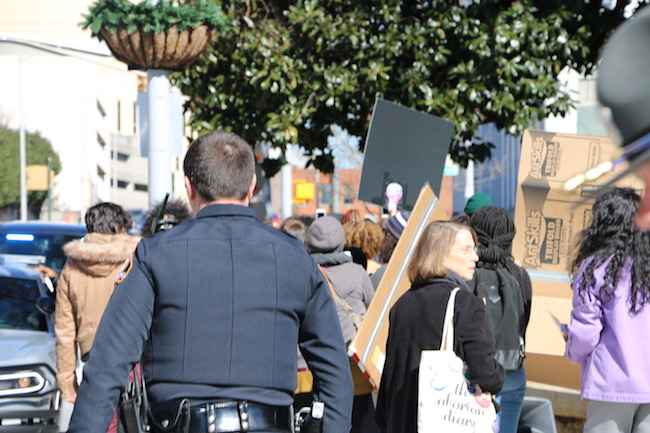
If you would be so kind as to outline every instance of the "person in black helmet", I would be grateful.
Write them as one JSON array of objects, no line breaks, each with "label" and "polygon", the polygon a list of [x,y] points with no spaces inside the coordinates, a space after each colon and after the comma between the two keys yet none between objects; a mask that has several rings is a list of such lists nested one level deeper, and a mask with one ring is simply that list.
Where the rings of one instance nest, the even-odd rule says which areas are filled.
[{"label": "person in black helmet", "polygon": [[141,360],[151,407],[151,432],[217,433],[252,432],[288,433],[293,431],[291,406],[296,385],[296,349],[298,345],[314,377],[315,398],[319,411],[311,417],[322,419],[322,433],[349,432],[353,397],[350,368],[335,305],[322,274],[300,241],[260,222],[248,205],[255,189],[254,159],[251,146],[237,135],[223,132],[214,132],[194,140],[184,159],[185,184],[190,206],[195,216],[168,230],[142,240],[137,249],[131,271],[114,292],[98,330],[79,392],[69,431],[75,433],[105,432],[133,364]]}]

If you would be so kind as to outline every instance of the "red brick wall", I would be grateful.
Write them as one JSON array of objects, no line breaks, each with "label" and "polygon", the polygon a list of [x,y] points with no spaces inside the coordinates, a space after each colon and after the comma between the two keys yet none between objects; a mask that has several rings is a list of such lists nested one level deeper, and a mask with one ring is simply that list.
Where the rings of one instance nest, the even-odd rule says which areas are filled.
[{"label": "red brick wall", "polygon": [[[293,210],[294,215],[303,215],[314,216],[317,208],[324,208],[328,214],[332,212],[332,206],[328,203],[332,194],[332,180],[330,175],[319,173],[313,169],[307,169],[293,168],[292,175],[292,180],[294,184],[298,182],[310,182],[315,184],[315,200],[299,203],[294,200]],[[344,213],[352,209],[356,209],[360,211],[362,215],[369,213],[375,214],[378,218],[381,213],[381,208],[356,199],[358,192],[361,176],[361,169],[341,169],[337,172],[339,180],[339,209],[340,213]],[[326,193],[326,191],[329,188],[330,193]]]}]

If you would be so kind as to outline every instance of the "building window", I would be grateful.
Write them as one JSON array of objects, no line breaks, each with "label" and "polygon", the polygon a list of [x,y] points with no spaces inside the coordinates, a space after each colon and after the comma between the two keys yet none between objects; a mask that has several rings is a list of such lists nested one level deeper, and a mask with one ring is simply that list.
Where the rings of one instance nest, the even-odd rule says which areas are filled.
[{"label": "building window", "polygon": [[105,141],[99,132],[96,133],[96,138],[98,143],[102,149],[106,147],[106,143]]},{"label": "building window", "polygon": [[148,192],[148,185],[144,184],[135,183],[134,186],[134,190],[137,191],[144,192]]},{"label": "building window", "polygon": [[120,189],[127,189],[129,184],[129,182],[128,181],[111,179],[110,182],[111,187],[115,187],[115,185]]},{"label": "building window", "polygon": [[106,112],[104,108],[99,100],[96,101],[96,106],[98,111],[102,118],[105,118],[106,116]]},{"label": "building window", "polygon": [[333,200],[332,185],[330,184],[319,184],[319,193],[318,198],[319,206],[327,205],[331,205]]},{"label": "building window", "polygon": [[349,184],[343,184],[343,192],[344,204],[353,204],[356,198],[356,193],[354,188]]},{"label": "building window", "polygon": [[133,105],[133,130],[132,128],[134,136],[136,134],[137,134],[138,113],[138,107],[137,102],[134,102]]},{"label": "building window", "polygon": [[120,132],[121,132],[121,102],[119,99],[117,102],[117,131]]},{"label": "building window", "polygon": [[125,153],[111,151],[111,159],[116,160],[122,162],[128,161],[129,157],[129,155]]},{"label": "building window", "polygon": [[97,174],[100,179],[104,180],[105,176],[105,172],[98,164],[96,168],[97,170]]}]

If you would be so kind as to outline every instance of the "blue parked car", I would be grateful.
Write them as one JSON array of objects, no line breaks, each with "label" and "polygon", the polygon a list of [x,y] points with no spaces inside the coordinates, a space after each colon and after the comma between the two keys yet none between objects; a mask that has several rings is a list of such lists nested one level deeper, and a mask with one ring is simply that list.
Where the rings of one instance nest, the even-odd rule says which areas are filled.
[{"label": "blue parked car", "polygon": [[20,263],[31,265],[44,265],[59,273],[65,264],[65,256],[63,252],[63,246],[68,242],[83,237],[86,233],[85,225],[32,221],[28,222],[11,222],[0,224],[0,257],[4,258],[5,262]]},{"label": "blue parked car", "polygon": [[33,221],[35,222],[12,222],[0,224],[0,433],[13,432],[53,433],[58,431],[57,420],[60,402],[60,395],[56,381],[56,360],[54,326],[54,303],[55,293],[53,287],[55,283],[30,267],[38,265],[46,266],[57,274],[62,270],[66,259],[62,247],[68,242],[82,237],[87,233],[84,225]]},{"label": "blue parked car", "polygon": [[59,431],[56,422],[60,401],[60,397],[56,381],[56,358],[53,316],[54,304],[51,291],[52,287],[47,285],[41,274],[23,265],[7,264],[0,258],[0,432],[15,432],[51,433]]}]

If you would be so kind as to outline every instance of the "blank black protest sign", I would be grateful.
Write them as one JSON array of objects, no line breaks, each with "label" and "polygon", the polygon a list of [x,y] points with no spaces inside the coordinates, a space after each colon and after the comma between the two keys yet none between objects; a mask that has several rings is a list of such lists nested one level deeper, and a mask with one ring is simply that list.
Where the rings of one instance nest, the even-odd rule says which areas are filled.
[{"label": "blank black protest sign", "polygon": [[448,121],[426,113],[416,111],[382,99],[377,99],[366,142],[361,182],[359,190],[359,199],[383,206],[385,186],[391,182],[399,182],[405,190],[401,205],[408,210],[412,208],[423,185],[428,181],[434,191],[439,194],[445,162],[454,129],[453,124]]}]

